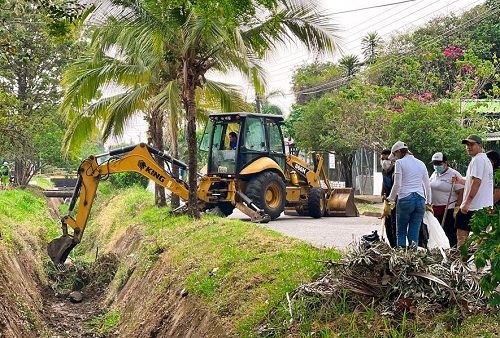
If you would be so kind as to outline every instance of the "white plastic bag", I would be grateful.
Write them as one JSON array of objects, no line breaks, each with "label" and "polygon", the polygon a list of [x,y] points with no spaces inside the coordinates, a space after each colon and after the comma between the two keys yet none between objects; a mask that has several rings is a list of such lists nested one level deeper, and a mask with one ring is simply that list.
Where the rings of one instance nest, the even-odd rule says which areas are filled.
[{"label": "white plastic bag", "polygon": [[428,230],[429,234],[429,239],[427,245],[428,249],[438,248],[445,249],[449,249],[450,247],[449,241],[443,229],[438,221],[430,211],[426,211],[423,219],[423,223],[427,225]]}]

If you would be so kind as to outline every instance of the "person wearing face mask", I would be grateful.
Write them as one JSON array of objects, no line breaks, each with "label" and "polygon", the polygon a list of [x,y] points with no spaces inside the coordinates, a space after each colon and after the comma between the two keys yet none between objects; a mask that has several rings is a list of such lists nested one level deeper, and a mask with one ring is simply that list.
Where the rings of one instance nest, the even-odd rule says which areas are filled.
[{"label": "person wearing face mask", "polygon": [[391,153],[390,149],[384,149],[381,153],[380,158],[380,162],[382,169],[382,175],[383,179],[382,190],[381,194],[383,198],[389,195],[393,185],[394,163],[389,158]]},{"label": "person wearing face mask", "polygon": [[456,205],[460,205],[461,203],[464,187],[462,184],[454,184],[452,181],[454,176],[462,177],[459,172],[449,166],[447,158],[442,152],[436,152],[432,157],[431,163],[433,164],[434,170],[430,178],[430,184],[432,195],[432,203],[434,216],[436,217],[440,224],[443,224],[443,229],[449,241],[451,247],[455,247],[457,243],[457,235],[455,225],[454,209]]},{"label": "person wearing face mask", "polygon": [[[382,176],[383,178],[381,195],[384,201],[390,193],[393,186],[394,162],[388,158],[391,154],[391,149],[384,149],[381,153],[380,158],[380,162],[382,169]],[[383,215],[384,221],[385,232],[388,240],[391,247],[395,247],[397,245],[396,234],[396,211],[394,207],[388,213]]]},{"label": "person wearing face mask", "polygon": [[431,194],[429,178],[426,166],[423,162],[415,158],[409,150],[407,145],[403,141],[398,141],[391,148],[392,155],[397,159],[395,163],[394,184],[390,194],[388,200],[392,202],[398,199],[396,209],[397,244],[400,248],[409,245],[418,245],[419,241],[419,234],[426,208],[426,204],[430,205],[431,201]]}]

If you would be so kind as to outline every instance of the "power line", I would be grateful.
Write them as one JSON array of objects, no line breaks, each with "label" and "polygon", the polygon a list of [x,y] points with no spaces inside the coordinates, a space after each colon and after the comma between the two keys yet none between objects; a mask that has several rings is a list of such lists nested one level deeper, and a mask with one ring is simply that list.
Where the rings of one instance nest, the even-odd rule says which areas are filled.
[{"label": "power line", "polygon": [[[438,12],[445,8],[449,6],[450,4],[445,4],[447,5],[443,6],[436,10],[430,13],[431,14]],[[398,20],[400,20],[408,17],[422,10],[423,8],[419,10],[411,13],[401,18],[398,18]],[[379,30],[383,29],[393,24],[394,22],[390,23],[389,23],[377,29]],[[423,16],[409,23],[409,24],[420,20],[425,17],[429,15],[430,14],[427,14]],[[346,43],[348,44],[357,41],[357,39],[355,40],[351,40]],[[454,0],[451,4],[453,4],[459,1],[460,0]],[[473,4],[483,0],[476,0]],[[402,28],[403,26],[399,27]]]},{"label": "power line", "polygon": [[[384,34],[380,36],[383,37],[391,35],[396,31],[397,31],[410,25],[413,23],[418,21],[437,12],[450,5],[449,3],[447,6],[442,7],[437,10],[435,10],[419,18],[399,27],[385,34]],[[463,9],[473,5],[478,2],[483,0],[477,0],[471,4],[469,4],[462,8]],[[284,68],[290,67],[288,66],[284,66],[274,70],[286,69]],[[352,51],[356,48],[354,46],[353,48],[350,48],[346,51]],[[280,72],[276,74],[280,75],[288,72],[284,71],[286,72]],[[397,20],[385,26],[381,28],[383,28],[397,21],[399,20]],[[355,41],[360,41],[358,40],[353,40],[347,43],[351,43]],[[455,0],[453,3],[457,2],[459,0]],[[379,22],[382,22],[386,20],[383,20]]]},{"label": "power line", "polygon": [[[370,27],[370,29],[376,25],[380,25],[379,24],[397,16],[402,13],[424,2],[428,0],[421,0],[401,10],[373,24],[365,25],[368,23],[367,22],[355,26],[350,29],[353,29],[357,27],[364,27],[350,34],[355,35],[364,31],[369,27]],[[430,7],[439,2],[439,0],[437,1],[431,1],[430,5],[424,4],[424,6],[422,7],[414,10],[409,14],[414,14],[419,12]],[[390,24],[394,23],[402,19],[402,18],[398,16],[396,20],[391,22]],[[437,11],[433,11],[428,14],[436,13],[435,12]],[[377,28],[378,31],[381,28]],[[347,42],[347,44],[349,43],[351,42]],[[376,29],[371,29],[374,30]]]},{"label": "power line", "polygon": [[[485,12],[482,16],[474,17],[444,34],[438,36],[428,41],[420,46],[420,49],[424,48],[428,46],[433,43],[437,42],[448,36],[455,31],[461,28],[466,28],[473,24],[477,23],[482,20],[488,17],[497,13],[499,10],[499,8],[495,8],[489,12]],[[309,95],[330,89],[336,89],[335,84],[343,82],[351,78],[352,76],[342,78],[323,84],[300,91],[293,93],[288,93],[284,95],[294,95],[298,94]],[[392,62],[388,60],[372,67],[372,69],[377,69],[390,62]],[[475,22],[471,22],[476,19],[479,19]],[[409,53],[402,53],[407,55],[411,53]]]},{"label": "power line", "polygon": [[[373,24],[372,27],[373,27],[384,21],[393,17],[398,14],[403,12],[427,0],[420,0],[420,1],[414,4],[413,5],[401,10],[388,17]],[[276,71],[277,70],[285,69],[289,67],[289,65],[284,66],[273,69]],[[422,10],[423,9],[430,7],[428,6],[427,5],[411,13],[416,13]],[[354,35],[363,31],[365,29],[361,29],[350,35]],[[351,29],[357,27],[362,26],[365,24],[362,24],[351,27]],[[438,10],[429,13],[425,16],[431,15],[438,11]],[[348,45],[353,42],[353,40],[351,40],[344,44]],[[413,21],[398,28],[398,29],[411,23],[417,21],[415,20]],[[392,24],[400,20],[400,18],[396,19],[398,20],[389,23]],[[353,48],[350,48],[346,50],[349,51],[353,50]],[[387,35],[391,34],[391,32],[388,32]],[[359,39],[354,40],[354,41],[358,41]],[[373,18],[377,17],[378,16],[374,16]],[[457,1],[459,0],[455,0],[455,2]],[[377,30],[379,29],[375,29],[373,30]],[[418,19],[419,20],[422,18]],[[372,19],[368,20],[369,21]]]},{"label": "power line", "polygon": [[402,1],[394,3],[385,4],[367,7],[349,10],[342,11],[338,12],[328,13],[333,15],[336,14],[341,14],[354,12],[371,9],[384,7],[391,6],[411,2],[417,1],[415,0],[405,0],[407,1]]},{"label": "power line", "polygon": [[[381,20],[371,24],[371,27],[375,26],[409,9],[419,4],[429,0],[421,0],[416,3],[397,12]],[[386,14],[392,10],[400,6],[396,6],[391,8],[383,13],[376,14],[367,20],[360,24],[350,27],[351,30],[358,27],[363,27],[369,22],[383,14]],[[291,55],[282,59],[297,60],[301,58],[295,55]],[[351,33],[350,35],[354,35],[365,30],[367,28],[363,28],[355,33]],[[284,69],[289,67],[286,65],[274,69],[279,70]],[[432,5],[432,4],[425,6],[417,11],[417,12]],[[400,20],[398,19],[392,23]],[[435,12],[431,12],[431,14]],[[349,44],[349,42],[345,44]],[[430,0],[433,1],[435,0]],[[303,55],[306,56],[308,55]]]}]

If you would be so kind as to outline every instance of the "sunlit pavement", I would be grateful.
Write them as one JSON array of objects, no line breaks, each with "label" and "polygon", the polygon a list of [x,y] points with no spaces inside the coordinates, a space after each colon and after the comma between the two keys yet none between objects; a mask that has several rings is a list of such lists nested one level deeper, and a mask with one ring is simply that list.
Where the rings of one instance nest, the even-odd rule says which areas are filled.
[{"label": "sunlit pavement", "polygon": [[[283,215],[276,220],[261,226],[274,230],[288,236],[298,238],[308,242],[318,247],[326,246],[327,247],[333,247],[341,249],[345,248],[354,241],[359,241],[362,235],[371,233],[371,231],[376,230],[380,233],[381,225],[381,220],[375,217],[362,216],[358,217],[326,217],[319,219],[314,219],[310,217],[306,217]],[[235,218],[249,221],[249,218],[237,209],[229,218]]]}]

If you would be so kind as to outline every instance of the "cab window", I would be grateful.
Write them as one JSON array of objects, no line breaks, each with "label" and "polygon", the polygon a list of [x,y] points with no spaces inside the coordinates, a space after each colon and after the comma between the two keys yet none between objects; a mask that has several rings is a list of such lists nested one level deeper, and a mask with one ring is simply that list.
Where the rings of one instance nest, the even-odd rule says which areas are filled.
[{"label": "cab window", "polygon": [[273,121],[269,121],[267,122],[269,137],[269,144],[270,152],[276,153],[280,153],[280,154],[284,153],[283,145],[283,141],[280,129],[278,125],[274,122]]},{"label": "cab window", "polygon": [[216,123],[214,127],[213,134],[211,158],[211,164],[209,168],[209,172],[214,173],[223,173],[234,174],[236,169],[236,151],[238,143],[238,136],[237,132],[239,129],[239,123],[228,123],[224,122],[222,123]]},{"label": "cab window", "polygon": [[252,151],[267,152],[266,145],[265,129],[261,120],[258,118],[247,117],[245,124],[244,146],[247,150]]}]

